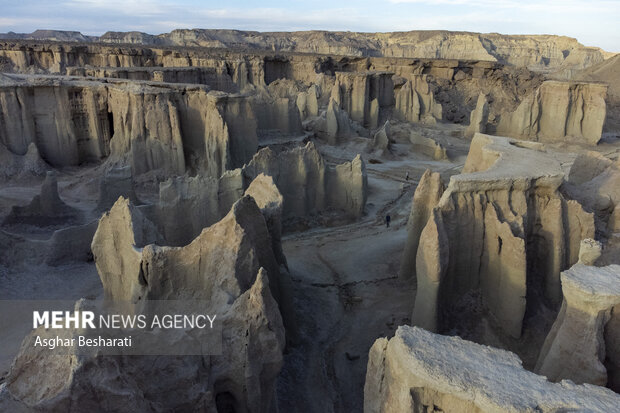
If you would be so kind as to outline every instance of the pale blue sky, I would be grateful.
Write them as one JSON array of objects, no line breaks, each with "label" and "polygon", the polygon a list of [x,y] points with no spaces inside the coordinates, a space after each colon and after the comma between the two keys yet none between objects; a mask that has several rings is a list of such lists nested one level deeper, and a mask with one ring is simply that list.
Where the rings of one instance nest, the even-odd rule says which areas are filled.
[{"label": "pale blue sky", "polygon": [[36,29],[78,30],[85,34],[99,35],[108,30],[123,31],[137,30],[155,34],[169,31],[175,28],[224,28],[266,31],[310,30],[344,30],[374,32],[440,29],[513,34],[555,34],[575,37],[585,45],[602,47],[607,50],[620,52],[620,0],[356,0],[319,0],[313,1],[283,0],[248,1],[244,0],[212,1],[181,0],[176,2],[160,0],[70,0],[48,1],[20,0],[0,0],[0,31],[30,32]]}]

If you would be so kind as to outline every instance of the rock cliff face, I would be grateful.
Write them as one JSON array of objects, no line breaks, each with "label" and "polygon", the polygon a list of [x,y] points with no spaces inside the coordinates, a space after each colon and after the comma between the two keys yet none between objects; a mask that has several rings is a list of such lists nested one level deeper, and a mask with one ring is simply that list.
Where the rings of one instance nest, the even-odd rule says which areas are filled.
[{"label": "rock cliff face", "polygon": [[385,111],[394,105],[394,97],[392,77],[393,73],[376,72],[358,73],[346,73],[338,72],[336,75],[336,82],[334,88],[331,93],[332,98],[339,104],[341,108],[348,113],[351,119],[358,122],[363,126],[370,129],[377,128],[380,121],[385,121],[386,117]]},{"label": "rock cliff face", "polygon": [[54,166],[67,166],[102,160],[109,156],[113,162],[131,165],[134,173],[138,175],[158,168],[169,174],[182,174],[187,170],[201,170],[211,176],[219,177],[225,170],[240,167],[251,159],[258,146],[256,118],[248,98],[244,96],[230,96],[221,92],[208,93],[208,89],[199,86],[150,84],[134,85],[121,81],[104,83],[71,79],[14,78],[0,86],[1,111],[0,116],[0,141],[11,151],[20,155],[25,154],[30,144],[35,143],[42,157]]},{"label": "rock cliff face", "polygon": [[445,186],[439,174],[427,169],[422,176],[414,194],[411,210],[407,224],[407,230],[408,236],[404,251],[399,274],[404,278],[409,278],[415,276],[416,260],[416,256],[422,231],[427,224],[431,215],[433,209],[438,203],[445,189]]},{"label": "rock cliff face", "polygon": [[399,88],[395,92],[396,99],[395,112],[395,116],[402,121],[415,122],[435,123],[435,121],[443,119],[442,106],[435,102],[434,95],[427,81],[426,75],[414,75]]},{"label": "rock cliff face", "polygon": [[376,341],[370,350],[364,393],[364,413],[413,411],[418,412],[439,411],[447,413],[476,412],[515,412],[538,411],[547,413],[575,410],[601,413],[615,410],[620,402],[620,396],[607,389],[588,385],[576,385],[568,381],[556,384],[524,369],[518,356],[509,352],[469,342],[460,338],[437,335],[420,328],[400,326],[392,339],[381,338]]},{"label": "rock cliff face", "polygon": [[66,67],[66,74],[70,76],[76,76],[102,78],[111,78],[144,81],[191,84],[202,84],[207,85],[213,90],[235,93],[240,91],[239,85],[246,86],[239,82],[236,83],[232,80],[236,77],[229,74],[229,67],[219,62],[214,61],[213,66],[207,67],[99,67],[95,68],[89,67]]},{"label": "rock cliff face", "polygon": [[106,43],[167,46],[195,46],[213,48],[232,48],[243,47],[255,50],[266,50],[337,55],[481,60],[496,61],[517,66],[527,66],[540,69],[565,68],[581,68],[603,61],[606,55],[601,49],[585,47],[572,38],[546,35],[510,35],[441,31],[418,31],[383,33],[332,32],[318,31],[266,33],[231,30],[215,30],[194,29],[190,30],[177,30],[156,36],[138,32],[109,32],[100,37],[84,36],[77,32],[39,31],[29,34],[18,34],[14,33],[0,34],[0,38],[73,41],[78,42],[96,41]]},{"label": "rock cliff face", "polygon": [[[222,355],[172,356],[112,356],[101,358],[91,354],[59,356],[50,360],[44,350],[25,350],[19,354],[0,392],[0,409],[14,411],[38,410],[79,412],[101,406],[101,398],[106,399],[106,409],[122,412],[179,410],[271,412],[275,407],[275,382],[282,365],[285,333],[277,299],[282,306],[286,299],[278,261],[273,251],[270,233],[263,214],[253,199],[248,196],[239,200],[222,220],[206,229],[192,242],[182,247],[168,247],[154,226],[128,201],[121,198],[101,220],[92,245],[95,260],[104,288],[106,300],[140,302],[147,299],[204,300],[210,304],[205,313],[216,314],[223,326]],[[254,189],[272,218],[281,199],[273,193]],[[68,337],[76,337],[81,331],[69,330]],[[43,392],[40,383],[50,383]],[[292,314],[292,308],[286,308],[288,315]]]},{"label": "rock cliff face", "polygon": [[485,95],[481,93],[478,98],[475,109],[471,113],[470,119],[470,123],[466,131],[465,136],[469,138],[473,137],[477,133],[486,133],[486,126],[488,121],[489,111],[488,99]]},{"label": "rock cliff face", "polygon": [[600,140],[606,115],[606,105],[605,101],[607,86],[601,84],[545,81],[535,93],[525,98],[514,112],[503,114],[497,126],[497,133],[518,138],[536,141],[549,142],[564,140],[573,140],[587,144],[596,145]]},{"label": "rock cliff face", "polygon": [[553,381],[568,379],[578,384],[587,383],[610,387],[617,391],[620,374],[620,350],[616,345],[620,339],[620,333],[617,310],[620,309],[620,266],[612,265],[600,268],[579,263],[562,273],[561,279],[564,298],[560,312],[541,350],[535,371]]},{"label": "rock cliff face", "polygon": [[[559,162],[535,145],[528,150],[514,140],[478,134],[473,139],[463,173],[452,177],[450,183],[432,212],[419,238],[415,261],[418,286],[412,320],[415,325],[421,325],[432,331],[443,331],[450,328],[454,309],[460,307],[473,291],[480,295],[483,304],[488,310],[493,324],[513,337],[520,337],[527,300],[540,300],[537,291],[543,291],[544,300],[553,307],[561,303],[560,272],[577,262],[580,240],[594,237],[594,216],[584,211],[578,202],[566,199],[558,190],[564,178]],[[413,251],[408,250],[403,262],[411,262]]]},{"label": "rock cliff face", "polygon": [[311,142],[305,146],[277,154],[269,148],[263,149],[257,153],[249,164],[243,168],[243,174],[251,180],[262,173],[273,178],[284,198],[283,214],[284,218],[304,217],[316,214],[327,209],[341,210],[353,217],[360,217],[363,213],[367,195],[367,179],[364,162],[359,155],[352,161],[333,167],[326,165],[320,154]]}]

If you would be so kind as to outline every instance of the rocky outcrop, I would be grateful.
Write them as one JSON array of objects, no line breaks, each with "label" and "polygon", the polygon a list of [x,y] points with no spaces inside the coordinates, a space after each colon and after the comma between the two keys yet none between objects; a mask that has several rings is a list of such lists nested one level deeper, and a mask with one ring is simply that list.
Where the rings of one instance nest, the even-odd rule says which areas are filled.
[{"label": "rocky outcrop", "polygon": [[435,101],[434,94],[429,85],[426,75],[414,75],[407,79],[395,92],[395,103],[394,116],[399,120],[417,123],[418,122],[430,123],[432,124],[443,118],[442,113],[442,106]]},{"label": "rocky outcrop", "polygon": [[192,84],[201,84],[208,85],[211,89],[231,93],[238,93],[240,90],[239,86],[235,83],[229,73],[228,67],[221,62],[215,63],[210,67],[95,67],[66,67],[66,74],[70,76],[85,76],[99,78],[109,78],[157,82]]},{"label": "rocky outcrop", "polygon": [[359,154],[353,161],[331,167],[327,165],[313,143],[309,143],[304,147],[300,147],[277,154],[270,148],[263,149],[257,153],[249,164],[243,168],[243,175],[251,181],[261,173],[271,176],[284,198],[283,217],[287,219],[314,215],[328,209],[341,210],[353,217],[359,217],[363,214],[367,193],[367,178],[364,163]]},{"label": "rocky outcrop", "polygon": [[24,155],[31,143],[35,143],[42,157],[53,166],[65,166],[101,160],[109,154],[110,127],[106,111],[107,90],[102,84],[76,85],[69,86],[53,80],[43,81],[36,85],[28,85],[19,79],[15,81],[0,82],[0,141],[12,152],[18,155]]},{"label": "rocky outcrop", "polygon": [[[263,215],[252,197],[247,196],[239,200],[222,220],[205,230],[191,243],[182,247],[159,246],[165,242],[156,229],[129,201],[121,198],[101,220],[91,247],[108,302],[127,301],[138,303],[148,300],[202,300],[209,303],[204,313],[216,314],[223,327],[222,355],[170,356],[110,356],[101,358],[92,353],[71,354],[49,358],[46,349],[32,349],[26,344],[16,359],[0,391],[0,409],[10,411],[46,410],[76,412],[100,405],[102,396],[106,401],[106,408],[120,412],[177,410],[189,408],[200,411],[228,411],[269,412],[274,410],[275,383],[283,362],[284,330],[276,297],[285,302],[281,284],[279,264],[271,248],[270,234],[264,217],[276,214],[281,201],[266,178],[262,177],[249,190],[259,199],[268,215]],[[83,332],[79,330],[64,330],[68,337],[74,337]],[[25,341],[31,343],[35,336],[29,335]],[[41,391],[41,383],[50,383]],[[32,334],[47,334],[41,330]],[[290,316],[293,308],[286,308]]]},{"label": "rocky outcrop", "polygon": [[332,98],[329,102],[325,115],[325,128],[318,128],[320,129],[325,129],[322,131],[330,145],[337,145],[341,139],[351,137],[353,134],[350,120],[346,112],[340,108],[337,102]]},{"label": "rocky outcrop", "polygon": [[491,316],[491,324],[513,337],[520,337],[527,300],[541,300],[537,292],[542,290],[545,303],[554,307],[561,304],[560,272],[577,262],[581,239],[594,237],[594,216],[583,210],[580,203],[564,198],[559,189],[564,177],[559,162],[544,152],[542,147],[531,144],[531,149],[521,147],[517,141],[506,138],[475,134],[462,174],[453,176],[450,183],[432,212],[418,242],[416,269],[418,284],[415,307],[412,319],[432,331],[443,331],[451,328],[456,311],[473,291],[480,295],[483,305]]},{"label": "rocky outcrop", "polygon": [[[271,412],[275,407],[275,382],[281,368],[284,343],[284,332],[277,305],[271,295],[268,277],[264,269],[260,268],[256,274],[248,273],[241,292],[231,297],[225,305],[204,308],[210,315],[216,311],[224,332],[221,355],[167,356],[114,356],[98,357],[95,352],[49,356],[47,348],[30,350],[36,333],[49,339],[49,333],[40,329],[27,337],[23,349],[18,355],[0,391],[0,410],[22,412],[41,410],[75,412],[104,409],[120,412],[153,412],[188,409],[201,412],[226,411]],[[222,273],[223,279],[212,274],[222,284],[215,284],[218,290],[225,288],[226,281],[235,284],[235,276]],[[61,331],[62,337],[76,339],[83,331],[73,329]],[[49,383],[42,392],[39,383]]]},{"label": "rocky outcrop", "polygon": [[391,141],[390,140],[390,124],[387,120],[382,127],[374,133],[371,141],[368,146],[368,151],[379,151],[383,155],[388,155],[390,152]]},{"label": "rocky outcrop", "polygon": [[332,98],[339,104],[341,109],[348,113],[351,119],[357,122],[364,127],[371,129],[377,128],[380,122],[384,121],[386,116],[385,111],[394,105],[393,85],[392,78],[393,73],[385,72],[374,72],[352,73],[336,72],[336,82],[331,93]]},{"label": "rocky outcrop", "polygon": [[410,214],[407,223],[407,240],[401,261],[401,265],[399,273],[400,277],[405,278],[409,278],[415,276],[416,260],[416,256],[422,231],[429,220],[433,209],[439,201],[445,189],[445,186],[439,173],[433,173],[431,170],[427,169],[422,176],[414,193]]},{"label": "rocky outcrop", "polygon": [[618,220],[620,212],[620,164],[617,160],[613,161],[599,153],[591,151],[587,151],[579,154],[575,159],[570,169],[568,182],[564,186],[565,191],[573,198],[595,213],[596,222],[598,231],[608,236],[618,231],[620,227]]},{"label": "rocky outcrop", "polygon": [[9,214],[3,221],[3,225],[16,224],[22,224],[44,226],[55,225],[72,221],[79,217],[79,211],[65,203],[60,197],[58,193],[58,186],[56,173],[49,170],[41,188],[40,194],[35,196],[27,206],[14,206]]},{"label": "rocky outcrop", "polygon": [[261,210],[266,222],[271,237],[272,249],[279,264],[287,266],[286,258],[282,249],[282,213],[284,200],[275,183],[272,177],[260,173],[251,183],[245,191],[245,195],[251,196]]},{"label": "rocky outcrop", "polygon": [[243,196],[245,186],[239,170],[228,172],[218,179],[207,176],[198,175],[194,177],[185,176],[173,177],[159,184],[159,199],[156,204],[140,207],[144,214],[155,224],[170,246],[180,246],[188,244],[205,228],[217,222],[228,213],[233,203]]},{"label": "rocky outcrop", "polygon": [[[112,82],[83,81],[45,78],[14,77],[0,86],[0,96],[4,104],[0,106],[0,142],[15,154],[25,154],[30,143],[35,143],[42,157],[54,166],[70,166],[110,158],[115,164],[130,165],[136,175],[157,169],[167,174],[182,174],[186,171],[200,170],[217,178],[226,170],[242,166],[252,158],[258,146],[257,123],[248,96],[231,96],[221,92],[209,92],[205,87],[168,84],[131,84],[122,81]],[[296,115],[297,110],[289,110]]]},{"label": "rocky outcrop", "polygon": [[487,96],[481,93],[478,98],[475,109],[471,112],[470,119],[470,123],[465,133],[465,137],[471,138],[477,133],[485,133],[489,115],[489,106]]},{"label": "rocky outcrop", "polygon": [[307,91],[299,93],[296,100],[296,104],[300,114],[301,121],[308,119],[310,117],[314,117],[318,116],[319,112],[319,107],[318,100],[320,95],[318,85],[311,85],[307,90]]},{"label": "rocky outcrop", "polygon": [[620,336],[617,319],[610,323],[612,317],[618,318],[617,309],[620,309],[620,266],[594,267],[585,262],[576,264],[561,274],[562,290],[564,298],[560,312],[546,339],[539,356],[535,371],[553,381],[568,379],[578,384],[589,383],[602,386],[609,385],[615,390],[619,389],[617,381],[613,382],[610,377],[617,379],[620,374],[620,350],[616,345]]},{"label": "rocky outcrop", "polygon": [[447,151],[445,147],[440,143],[435,140],[435,139],[423,136],[415,131],[411,131],[409,135],[409,139],[411,146],[412,152],[419,153],[429,157],[435,160],[444,160],[448,159]]},{"label": "rocky outcrop", "polygon": [[518,356],[506,351],[469,342],[457,337],[436,335],[420,328],[400,326],[392,339],[379,338],[370,349],[364,394],[364,413],[413,411],[418,412],[439,411],[447,413],[476,412],[521,412],[538,411],[548,413],[573,410],[602,413],[616,410],[620,400],[620,396],[607,389],[589,385],[577,385],[568,381],[553,384],[543,377],[525,370]]},{"label": "rocky outcrop", "polygon": [[546,81],[532,94],[525,98],[513,113],[503,113],[497,127],[497,133],[521,139],[545,142],[549,142],[570,140],[586,144],[596,145],[600,140],[606,115],[606,105],[605,101],[607,86],[602,84],[552,81]]},{"label": "rocky outcrop", "polygon": [[252,105],[257,121],[257,126],[259,135],[265,135],[268,137],[275,131],[282,135],[300,135],[302,132],[301,116],[296,101],[287,97],[273,97],[262,94],[257,94],[252,101]]},{"label": "rocky outcrop", "polygon": [[253,50],[358,56],[373,56],[494,61],[515,66],[528,66],[534,69],[568,68],[579,69],[603,61],[607,54],[600,49],[582,46],[576,39],[562,36],[544,35],[511,35],[442,31],[417,31],[382,33],[367,33],[314,31],[267,33],[233,30],[180,29],[157,36],[138,32],[109,32],[100,37],[82,35],[78,32],[48,31],[39,31],[29,34],[6,33],[0,35],[0,39],[45,39],[72,42],[86,42],[95,41],[114,44],[125,43],[136,45],[174,46],[210,48],[237,48],[241,46]]}]

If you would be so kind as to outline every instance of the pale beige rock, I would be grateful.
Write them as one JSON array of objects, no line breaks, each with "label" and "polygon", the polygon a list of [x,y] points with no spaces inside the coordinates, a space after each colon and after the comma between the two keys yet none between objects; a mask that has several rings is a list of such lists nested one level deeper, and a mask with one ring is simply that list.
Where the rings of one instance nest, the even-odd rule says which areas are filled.
[{"label": "pale beige rock", "polygon": [[104,293],[107,299],[132,302],[137,302],[139,297],[144,298],[144,285],[146,281],[141,265],[142,257],[142,249],[148,244],[156,242],[163,243],[164,239],[157,230],[154,224],[150,221],[127,199],[121,197],[108,212],[104,213],[100,220],[91,245],[96,266],[103,285]]},{"label": "pale beige rock", "polygon": [[441,324],[440,319],[441,306],[439,293],[449,262],[449,246],[448,239],[439,210],[431,210],[428,222],[420,234],[419,241],[420,247],[417,251],[415,263],[417,277],[417,287],[419,291],[424,291],[424,295],[417,294],[412,315],[412,324],[416,325],[433,332],[437,331]]},{"label": "pale beige rock", "polygon": [[[407,224],[407,230],[408,236],[401,262],[399,274],[401,278],[409,278],[415,275],[416,261],[416,256],[421,234],[431,216],[433,208],[437,205],[445,188],[444,184],[439,173],[433,173],[431,170],[427,169],[422,176],[414,194],[410,213]],[[434,225],[438,225],[435,220]]]},{"label": "pale beige rock", "polygon": [[346,138],[352,136],[350,121],[346,113],[340,109],[339,104],[333,99],[331,99],[328,105],[326,113],[326,136],[329,144],[334,145],[338,144],[341,138]]},{"label": "pale beige rock", "polygon": [[600,242],[590,238],[586,238],[581,241],[579,253],[579,257],[578,264],[588,265],[592,266],[601,255],[603,246]]},{"label": "pale beige rock", "polygon": [[353,161],[332,167],[327,166],[314,144],[310,142],[304,147],[299,147],[277,154],[269,148],[263,149],[256,154],[250,163],[243,168],[243,175],[251,180],[262,173],[271,176],[284,198],[283,215],[284,219],[288,219],[313,215],[329,209],[340,210],[353,217],[358,217],[362,215],[367,197],[367,177],[364,163],[359,154]]},{"label": "pale beige rock", "polygon": [[553,381],[569,379],[576,383],[589,383],[604,386],[608,383],[607,369],[604,364],[607,358],[619,359],[618,348],[606,344],[605,337],[606,326],[612,315],[612,310],[620,304],[620,266],[614,265],[599,268],[579,263],[562,273],[562,288],[564,299],[560,313],[547,337],[539,356],[535,371]]},{"label": "pale beige rock", "polygon": [[384,125],[378,130],[373,134],[372,140],[369,144],[368,151],[380,151],[382,155],[390,154],[390,124],[387,120]]},{"label": "pale beige rock", "polygon": [[595,146],[600,140],[606,115],[606,105],[605,101],[607,86],[602,84],[546,81],[532,94],[526,97],[513,113],[503,113],[496,130],[498,134],[522,139],[545,142],[549,142],[570,140]]},{"label": "pale beige rock", "polygon": [[[479,291],[493,325],[514,337],[519,337],[527,300],[526,286],[531,282],[541,285],[546,299],[556,307],[561,303],[560,273],[578,260],[579,244],[583,238],[594,237],[594,218],[575,201],[565,199],[559,191],[564,176],[559,162],[547,154],[540,145],[532,144],[530,150],[511,139],[475,134],[462,174],[452,176],[450,183],[435,207],[440,215],[448,238],[449,259],[443,281],[442,297],[437,311],[449,314],[454,304],[469,292]],[[435,266],[429,273],[424,266],[416,268],[418,278],[437,279]],[[431,244],[418,246],[417,257],[432,253],[438,246]],[[415,298],[424,300],[431,292],[419,287]],[[414,312],[413,319],[424,326],[427,313],[421,314]],[[450,328],[449,318],[437,325],[437,332]],[[537,263],[530,267],[529,262]]]},{"label": "pale beige rock", "polygon": [[465,136],[469,138],[473,137],[475,133],[486,133],[486,125],[488,121],[489,111],[489,106],[487,96],[480,92],[476,105],[475,109],[471,112],[470,119],[470,123],[467,129],[466,128]]},{"label": "pale beige rock", "polygon": [[577,385],[567,381],[552,384],[543,377],[525,370],[518,356],[506,351],[469,342],[457,337],[441,336],[416,327],[400,326],[392,339],[379,338],[370,350],[364,393],[364,413],[395,412],[423,412],[468,413],[531,412],[538,411],[548,413],[573,410],[602,413],[616,410],[620,400],[619,395],[605,388],[588,385]]},{"label": "pale beige rock", "polygon": [[386,108],[393,106],[394,102],[392,73],[386,72],[360,72],[356,73],[342,72],[336,72],[336,83],[332,91],[332,97],[349,116],[353,120],[357,122],[364,127],[372,129],[376,127],[383,118],[382,111]]},{"label": "pale beige rock", "polygon": [[[264,268],[260,268],[247,279],[240,274],[217,273],[222,277],[216,288],[221,290],[240,281],[236,277],[243,279],[245,284],[237,295],[228,290],[229,301],[222,305],[205,308],[205,312],[212,314],[216,312],[224,331],[221,355],[171,356],[116,356],[98,357],[94,354],[72,354],[50,357],[47,349],[25,350],[18,355],[0,391],[0,410],[21,412],[38,411],[79,412],[104,409],[120,412],[153,412],[189,409],[200,412],[217,412],[234,407],[250,412],[272,412],[275,407],[275,383],[283,362],[284,332],[277,304],[271,295],[268,277]],[[73,329],[51,332],[41,328],[25,338],[25,348],[32,347],[36,334],[51,339],[51,333],[74,339],[79,335],[90,333]],[[208,294],[206,290],[196,292],[195,297],[199,299]],[[42,389],[41,382],[50,384]]]},{"label": "pale beige rock", "polygon": [[[2,34],[8,38],[35,39],[47,39],[66,42],[98,41],[115,45],[119,43],[125,44],[158,46],[149,57],[165,66],[178,66],[189,61],[195,66],[208,66],[198,64],[201,59],[191,56],[166,53],[167,49],[160,46],[187,46],[198,49],[204,48],[233,49],[241,45],[250,49],[259,50],[350,56],[371,56],[486,61],[550,71],[554,69],[577,70],[601,62],[611,55],[601,49],[583,46],[576,39],[563,36],[543,35],[513,35],[454,32],[442,30],[375,33],[313,31],[266,33],[252,31],[200,29],[182,29],[156,36],[137,32],[109,32],[100,37],[86,36],[73,32],[47,31],[39,30],[30,34]],[[60,48],[36,58],[17,48],[0,51],[5,56],[10,57],[17,68],[24,68],[33,60],[45,67],[60,71],[72,61],[78,45],[67,44]],[[102,52],[102,46],[87,45],[92,49],[89,54],[96,55],[85,62],[93,66],[133,66],[128,63],[141,63],[137,57],[120,54],[112,46]],[[241,77],[237,72],[247,73],[245,77],[254,78],[264,69],[264,60],[249,57],[240,61],[230,61],[230,67],[234,73],[234,78]],[[95,64],[105,61],[111,64]],[[241,71],[239,66],[246,66]]]},{"label": "pale beige rock", "polygon": [[[204,86],[163,83],[132,83],[120,80],[103,82],[58,78],[26,77],[10,77],[0,85],[0,94],[7,103],[1,107],[3,119],[0,140],[10,151],[18,155],[25,154],[30,143],[34,142],[43,158],[54,166],[66,166],[98,161],[107,158],[118,166],[130,165],[136,175],[159,169],[166,174],[182,174],[187,170],[199,170],[217,178],[226,170],[242,166],[252,158],[258,146],[257,123],[250,97],[242,95],[231,96],[222,92],[211,92]],[[265,116],[265,123],[289,131],[301,131],[298,113],[293,104],[280,98],[263,106],[277,121]],[[280,116],[281,109],[290,114],[290,118]]]},{"label": "pale beige rock", "polygon": [[442,145],[431,138],[426,137],[419,134],[414,131],[409,134],[409,140],[412,145],[412,150],[417,153],[421,153],[435,160],[443,160],[448,159],[446,148]]},{"label": "pale beige rock", "polygon": [[394,115],[397,119],[410,122],[421,122],[433,124],[436,121],[442,119],[442,106],[435,102],[434,95],[429,85],[425,75],[414,75],[395,93],[395,111]]},{"label": "pale beige rock", "polygon": [[318,85],[314,84],[309,87],[307,91],[299,93],[296,102],[297,107],[299,111],[300,115],[302,121],[312,117],[318,116],[319,112],[318,98],[319,96],[319,90]]},{"label": "pale beige rock", "polygon": [[590,151],[586,151],[586,152],[578,154],[571,166],[568,178],[569,182],[576,185],[580,185],[589,181],[600,175],[608,168],[612,166],[613,162],[598,152]]}]

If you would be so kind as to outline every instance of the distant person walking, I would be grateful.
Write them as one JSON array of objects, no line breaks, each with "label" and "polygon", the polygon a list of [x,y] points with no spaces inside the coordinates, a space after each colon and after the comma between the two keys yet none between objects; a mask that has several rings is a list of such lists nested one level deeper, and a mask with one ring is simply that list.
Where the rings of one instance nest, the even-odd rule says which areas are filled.
[{"label": "distant person walking", "polygon": [[386,223],[386,227],[389,228],[391,220],[391,218],[389,214],[387,215],[386,215],[385,219]]},{"label": "distant person walking", "polygon": [[409,171],[407,171],[406,174],[405,178],[407,182],[408,180],[409,182]]}]

